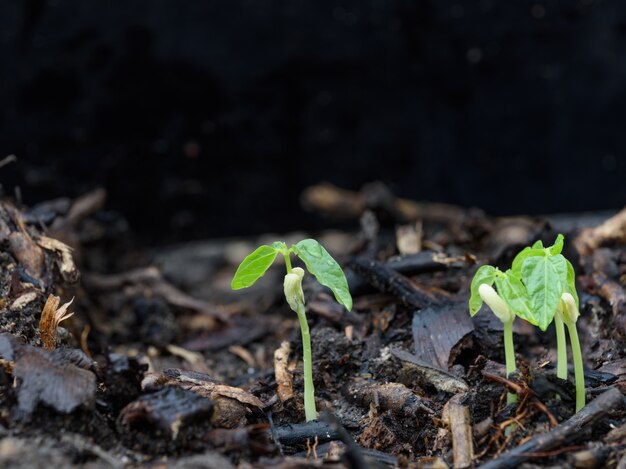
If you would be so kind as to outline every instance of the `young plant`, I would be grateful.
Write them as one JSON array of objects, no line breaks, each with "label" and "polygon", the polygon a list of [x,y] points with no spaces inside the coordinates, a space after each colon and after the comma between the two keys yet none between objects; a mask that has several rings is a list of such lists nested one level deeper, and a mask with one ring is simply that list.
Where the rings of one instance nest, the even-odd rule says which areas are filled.
[{"label": "young plant", "polygon": [[[571,263],[561,254],[563,248],[564,238],[560,233],[556,239],[554,245],[546,248],[538,241],[530,247],[525,248],[514,259],[512,269],[521,280],[527,288],[529,300],[535,316],[528,321],[539,327],[544,331],[554,319],[557,342],[557,377],[564,380],[568,378],[566,339],[564,324],[568,327],[574,362],[576,387],[576,411],[584,407],[585,399],[584,376],[582,359],[576,326],[576,321],[579,315],[578,309],[579,301],[575,285],[575,272]],[[566,307],[571,302],[569,309]]]},{"label": "young plant", "polygon": [[[472,281],[471,288],[471,296],[469,302],[470,313],[473,317],[482,307],[483,302],[487,304],[495,315],[503,324],[504,329],[503,336],[505,356],[506,375],[507,377],[516,370],[516,366],[512,327],[516,314],[524,317],[529,314],[529,307],[526,301],[524,287],[519,279],[513,275],[511,270],[504,272],[490,265],[484,265],[479,268]],[[515,394],[507,393],[507,402],[512,403],[516,401]],[[495,282],[498,293],[491,287]]]},{"label": "young plant", "polygon": [[327,287],[332,291],[337,302],[344,306],[349,312],[352,307],[352,300],[344,273],[339,265],[319,242],[313,239],[305,239],[288,248],[284,242],[275,242],[271,245],[262,245],[246,257],[239,266],[231,282],[231,289],[237,290],[249,287],[259,279],[273,263],[278,253],[284,256],[287,273],[284,279],[284,291],[285,297],[290,307],[298,316],[301,331],[303,350],[304,388],[304,404],[306,421],[316,420],[317,416],[314,394],[314,387],[312,375],[311,340],[305,312],[305,302],[302,287],[302,280],[304,276],[304,270],[298,267],[292,268],[290,254],[293,253],[303,261],[308,271],[315,276],[319,283]]},{"label": "young plant", "polygon": [[[505,354],[507,362],[507,376],[515,367],[512,346],[512,324],[514,317],[518,316],[545,331],[551,322],[555,321],[557,340],[557,376],[562,379],[567,379],[567,355],[564,325],[568,326],[573,353],[577,394],[576,401],[577,411],[584,406],[585,399],[584,376],[579,342],[575,323],[578,317],[578,298],[575,286],[575,274],[572,264],[561,254],[564,238],[560,233],[552,246],[545,248],[540,241],[522,250],[515,258],[510,269],[504,272],[487,265],[479,268],[472,282],[469,306],[472,317],[481,308],[483,299],[497,315],[492,299],[490,303],[484,295],[497,296],[514,316],[506,323],[502,318],[507,317],[500,313],[499,317],[503,321],[504,329]],[[487,290],[495,283],[498,293]],[[503,312],[504,307],[495,305]]]}]

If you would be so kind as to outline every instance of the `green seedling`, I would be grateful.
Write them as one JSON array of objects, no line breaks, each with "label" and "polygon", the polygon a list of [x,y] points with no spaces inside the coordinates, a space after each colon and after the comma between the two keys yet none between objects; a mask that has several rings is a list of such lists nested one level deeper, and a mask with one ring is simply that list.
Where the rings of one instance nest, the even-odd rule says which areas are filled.
[{"label": "green seedling", "polygon": [[[575,272],[571,263],[561,254],[563,248],[564,236],[559,233],[553,246],[544,248],[543,244],[539,241],[521,251],[513,261],[512,269],[525,285],[534,316],[526,319],[544,331],[554,319],[557,342],[557,377],[564,380],[568,379],[568,370],[565,325],[568,327],[574,363],[576,388],[576,411],[580,410],[585,404],[584,373],[582,359],[576,326],[576,322],[579,315],[579,301],[575,285]],[[565,306],[571,303],[569,309]]]},{"label": "green seedling", "polygon": [[[489,265],[485,265],[479,268],[471,284],[471,296],[469,302],[471,316],[475,315],[482,306],[483,302],[487,304],[498,319],[502,322],[504,330],[503,334],[506,374],[507,378],[516,370],[516,366],[512,326],[516,315],[514,311],[501,296],[507,295],[516,301],[521,301],[524,297],[521,291],[514,293],[523,287],[517,278],[512,275],[511,271],[503,272],[496,268]],[[512,403],[516,401],[516,394],[507,393],[507,402]],[[492,286],[495,282],[499,295]]]},{"label": "green seedling", "polygon": [[[555,322],[557,341],[557,376],[562,379],[567,379],[567,355],[565,330],[564,325],[568,326],[574,361],[577,394],[576,399],[576,407],[577,411],[584,406],[585,398],[584,378],[580,348],[576,327],[579,302],[575,286],[575,273],[572,265],[561,253],[563,248],[564,236],[559,234],[553,246],[546,247],[539,241],[521,251],[515,258],[510,269],[504,272],[494,267],[486,265],[478,269],[472,282],[469,304],[470,312],[472,316],[478,312],[483,302],[487,303],[504,324],[504,338],[507,375],[515,369],[512,332],[512,323],[516,315],[545,331],[551,322]],[[496,296],[507,307],[512,318],[503,313],[504,307],[495,300]],[[494,283],[497,289],[497,293],[491,288]]]},{"label": "green seedling", "polygon": [[292,252],[303,261],[308,271],[315,276],[318,282],[327,287],[332,291],[337,302],[344,306],[349,312],[352,307],[352,300],[344,273],[339,265],[319,242],[313,239],[305,239],[288,248],[284,242],[276,242],[271,245],[264,245],[259,247],[245,258],[239,266],[231,282],[231,289],[238,290],[252,286],[267,270],[273,263],[279,253],[284,256],[287,273],[284,279],[284,292],[286,300],[290,307],[298,316],[301,332],[303,348],[304,392],[304,404],[306,421],[316,420],[317,416],[314,394],[314,387],[312,375],[311,340],[305,312],[305,302],[302,287],[302,281],[305,271],[300,267],[292,267],[290,256]]},{"label": "green seedling", "polygon": [[579,309],[574,296],[567,292],[562,294],[562,298],[560,304],[557,315],[561,317],[561,321],[567,326],[569,333],[572,351],[574,366],[574,371],[576,387],[576,410],[577,412],[585,406],[585,387],[583,363],[581,349],[576,326],[577,319],[580,315]]}]

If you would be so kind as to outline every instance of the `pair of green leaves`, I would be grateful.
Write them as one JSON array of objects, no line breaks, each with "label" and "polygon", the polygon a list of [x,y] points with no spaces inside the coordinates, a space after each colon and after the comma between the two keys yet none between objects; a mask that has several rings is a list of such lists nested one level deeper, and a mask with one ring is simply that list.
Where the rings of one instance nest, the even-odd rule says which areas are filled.
[{"label": "pair of green leaves", "polygon": [[552,246],[545,248],[540,240],[522,250],[513,261],[511,269],[503,272],[491,266],[486,265],[479,268],[472,282],[469,304],[471,316],[475,315],[483,304],[478,291],[479,286],[484,283],[491,286],[495,283],[498,293],[516,315],[540,328],[545,331],[553,319],[562,295],[565,291],[572,294],[578,307],[578,298],[575,287],[575,273],[572,265],[561,253],[563,246],[564,238],[560,233]]},{"label": "pair of green leaves", "polygon": [[327,287],[333,292],[335,299],[349,311],[352,307],[352,299],[344,273],[339,265],[319,242],[313,239],[305,239],[288,248],[283,242],[275,242],[271,245],[262,245],[246,257],[239,266],[231,282],[231,289],[238,290],[252,286],[258,279],[262,277],[275,260],[276,256],[280,253],[287,257],[293,252],[304,262],[308,271],[315,276],[319,283]]}]

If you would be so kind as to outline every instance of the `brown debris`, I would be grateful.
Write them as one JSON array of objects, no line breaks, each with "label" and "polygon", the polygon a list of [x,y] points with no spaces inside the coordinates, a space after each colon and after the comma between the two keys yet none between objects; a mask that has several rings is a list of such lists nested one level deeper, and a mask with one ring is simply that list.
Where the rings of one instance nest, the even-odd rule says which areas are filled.
[{"label": "brown debris", "polygon": [[162,298],[171,305],[185,309],[189,309],[201,314],[226,321],[227,317],[224,313],[208,302],[195,298],[183,292],[165,280],[158,268],[151,266],[117,274],[107,275],[95,274],[91,274],[85,277],[85,282],[90,288],[103,291],[112,290],[116,290],[128,285],[132,285],[144,291],[146,297],[157,296]]},{"label": "brown debris", "polygon": [[626,207],[614,216],[610,218],[600,225],[594,228],[586,228],[582,230],[574,242],[575,247],[581,255],[590,255],[597,247],[612,245],[621,245],[626,243]]},{"label": "brown debris", "polygon": [[383,292],[391,293],[401,302],[407,306],[418,309],[437,303],[438,299],[434,297],[431,293],[413,283],[410,279],[386,266],[385,264],[374,260],[355,259],[348,264],[350,268],[361,276],[377,289]]},{"label": "brown debris", "polygon": [[74,262],[72,255],[72,249],[67,245],[53,238],[41,236],[36,239],[37,245],[44,249],[55,253],[56,255],[55,261],[61,275],[66,282],[71,283],[77,282],[80,277],[80,274]]},{"label": "brown debris", "polygon": [[247,417],[254,408],[261,410],[265,407],[261,400],[243,389],[218,383],[209,376],[203,373],[169,369],[161,373],[151,373],[146,375],[142,384],[143,390],[152,390],[161,388],[165,386],[179,388],[191,391],[214,402],[215,406],[212,421],[220,427],[231,428],[245,424]]},{"label": "brown debris", "polygon": [[242,346],[248,343],[265,337],[271,329],[270,323],[266,320],[262,318],[258,318],[252,325],[249,319],[241,321],[234,320],[215,330],[204,332],[182,344],[184,348],[194,351],[214,351],[226,348],[232,345],[238,345]]},{"label": "brown debris", "polygon": [[620,284],[607,278],[603,273],[597,273],[592,276],[595,289],[600,297],[610,304],[612,313],[613,319],[618,327],[615,329],[623,335],[626,335],[626,292]]},{"label": "brown debris", "polygon": [[405,225],[401,225],[396,228],[396,243],[398,251],[401,255],[407,255],[416,254],[422,250],[422,225],[421,221],[414,222],[416,223]]},{"label": "brown debris", "polygon": [[275,447],[270,439],[269,424],[262,423],[247,426],[242,428],[230,429],[214,429],[209,432],[207,438],[212,445],[218,448],[222,448],[225,452],[242,451],[250,452],[254,455],[264,455],[274,453]]},{"label": "brown debris", "polygon": [[105,204],[107,195],[106,190],[102,188],[97,188],[92,191],[84,194],[76,198],[73,202],[65,219],[58,219],[53,226],[53,230],[57,230],[62,227],[72,227],[76,226],[78,222],[103,208]]},{"label": "brown debris", "polygon": [[359,406],[367,408],[371,406],[383,412],[389,410],[407,415],[413,416],[424,413],[433,415],[433,411],[426,405],[425,401],[404,385],[400,383],[379,383],[360,378],[356,378],[342,388],[344,396]]},{"label": "brown debris", "polygon": [[488,237],[486,241],[486,251],[491,259],[497,259],[508,252],[512,255],[537,238],[545,226],[545,221],[540,219],[525,217],[503,217],[495,220]]},{"label": "brown debris", "polygon": [[501,469],[518,466],[530,458],[535,454],[545,452],[574,442],[584,435],[605,417],[608,413],[623,410],[626,405],[624,396],[616,389],[609,389],[594,400],[568,420],[550,432],[538,435],[526,442],[505,453],[481,466],[484,469]]},{"label": "brown debris", "polygon": [[62,413],[70,413],[79,406],[92,407],[95,400],[96,382],[95,375],[82,366],[92,362],[87,358],[82,359],[82,352],[76,350],[69,353],[66,349],[49,352],[17,341],[12,335],[4,333],[0,335],[0,357],[6,360],[15,360],[13,374],[18,383],[17,390],[18,406],[20,410],[28,414],[32,413],[39,403],[45,404]]},{"label": "brown debris", "polygon": [[364,185],[359,192],[342,189],[329,183],[323,183],[308,187],[300,198],[305,209],[318,212],[331,217],[349,219],[358,219],[366,209],[381,210],[393,216],[400,221],[414,221],[420,219],[437,223],[459,223],[465,215],[465,211],[459,207],[442,203],[417,202],[410,200],[395,197],[384,184],[376,182]]},{"label": "brown debris", "polygon": [[293,387],[293,379],[292,370],[289,369],[289,355],[291,351],[291,347],[289,341],[283,341],[278,349],[274,352],[274,366],[275,378],[277,385],[277,394],[281,402],[284,402],[292,398],[294,394]]},{"label": "brown debris", "polygon": [[464,301],[427,308],[413,314],[412,329],[415,346],[416,358],[422,363],[446,370],[450,368],[459,352],[458,348],[462,347],[462,341],[467,338],[474,330],[473,322],[468,313],[467,303]]},{"label": "brown debris", "polygon": [[37,290],[29,289],[21,293],[13,302],[10,306],[10,310],[14,311],[18,311],[22,309],[37,299],[38,299],[41,292]]},{"label": "brown debris", "polygon": [[377,416],[371,419],[359,436],[358,441],[363,446],[377,450],[383,451],[398,445],[398,439],[393,428],[388,425],[385,419]]},{"label": "brown debris", "polygon": [[43,308],[39,325],[41,339],[46,349],[50,350],[54,350],[56,346],[56,337],[59,324],[63,321],[71,317],[74,313],[68,313],[67,311],[73,300],[73,299],[59,307],[60,298],[50,294]]},{"label": "brown debris", "polygon": [[176,439],[182,426],[201,419],[207,419],[211,416],[213,409],[213,403],[209,400],[201,397],[196,393],[182,389],[171,387],[166,387],[149,394],[144,395],[127,405],[121,412],[118,420],[123,427],[130,428],[143,423],[155,425],[168,434],[172,440]]},{"label": "brown debris", "polygon": [[28,275],[40,282],[42,276],[45,263],[45,258],[43,250],[38,246],[28,234],[24,232],[15,231],[8,235],[9,249],[18,262],[24,269]]},{"label": "brown debris", "polygon": [[463,395],[459,394],[450,399],[444,407],[443,414],[443,419],[449,427],[452,438],[454,469],[462,469],[472,466],[474,456],[473,439],[469,407],[462,403]]},{"label": "brown debris", "polygon": [[392,355],[402,362],[404,374],[407,375],[407,381],[416,381],[422,385],[430,385],[436,388],[437,390],[455,394],[460,392],[464,392],[469,390],[467,383],[463,380],[442,369],[422,363],[412,354],[406,351],[394,347],[390,349]]},{"label": "brown debris", "polygon": [[[580,469],[593,469],[602,467],[612,452],[611,448],[601,446],[582,450],[571,454],[571,459],[575,468]],[[580,446],[584,448],[584,444]]]}]

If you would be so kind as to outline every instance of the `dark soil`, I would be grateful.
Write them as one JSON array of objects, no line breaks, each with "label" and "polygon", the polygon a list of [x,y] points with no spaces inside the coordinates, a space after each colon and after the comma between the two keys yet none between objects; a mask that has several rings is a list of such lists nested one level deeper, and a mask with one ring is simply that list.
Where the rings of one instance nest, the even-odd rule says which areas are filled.
[{"label": "dark soil", "polygon": [[[255,246],[275,239],[206,241],[148,249],[135,246],[123,220],[111,213],[102,215],[103,194],[91,193],[63,207],[49,203],[30,209],[6,200],[0,203],[0,463],[4,467],[88,466],[93,467],[391,467],[462,467],[468,464],[513,464],[509,450],[531,447],[515,465],[609,467],[626,462],[626,410],[613,390],[626,391],[624,349],[626,310],[626,256],[622,213],[597,229],[583,228],[592,222],[582,217],[543,219],[516,218],[498,219],[448,206],[434,207],[391,198],[369,207],[366,203],[346,215],[361,218],[362,231],[314,233],[346,269],[354,300],[354,309],[347,313],[310,277],[304,284],[312,336],[315,389],[320,421],[304,423],[300,333],[297,320],[282,298],[282,266],[276,265],[252,289],[230,292],[230,280],[238,262]],[[581,429],[565,422],[574,415],[573,384],[554,378],[555,341],[552,329],[544,335],[519,319],[514,327],[519,372],[505,381],[500,326],[486,309],[470,320],[467,305],[469,283],[477,267],[486,262],[504,267],[521,247],[540,239],[550,243],[559,231],[566,235],[566,255],[577,268],[582,317],[579,326],[585,361],[588,408],[575,417],[586,422]],[[49,294],[58,295],[74,315],[59,324],[54,350],[43,347],[39,320]],[[415,226],[416,219],[422,224],[416,238],[406,239],[396,225]],[[519,403],[506,405],[506,385],[518,391]],[[281,236],[288,243],[307,236],[300,233]],[[276,382],[279,371],[284,371],[288,382]],[[274,358],[278,349],[287,354],[283,361]],[[471,451],[464,455],[463,436]]]}]

